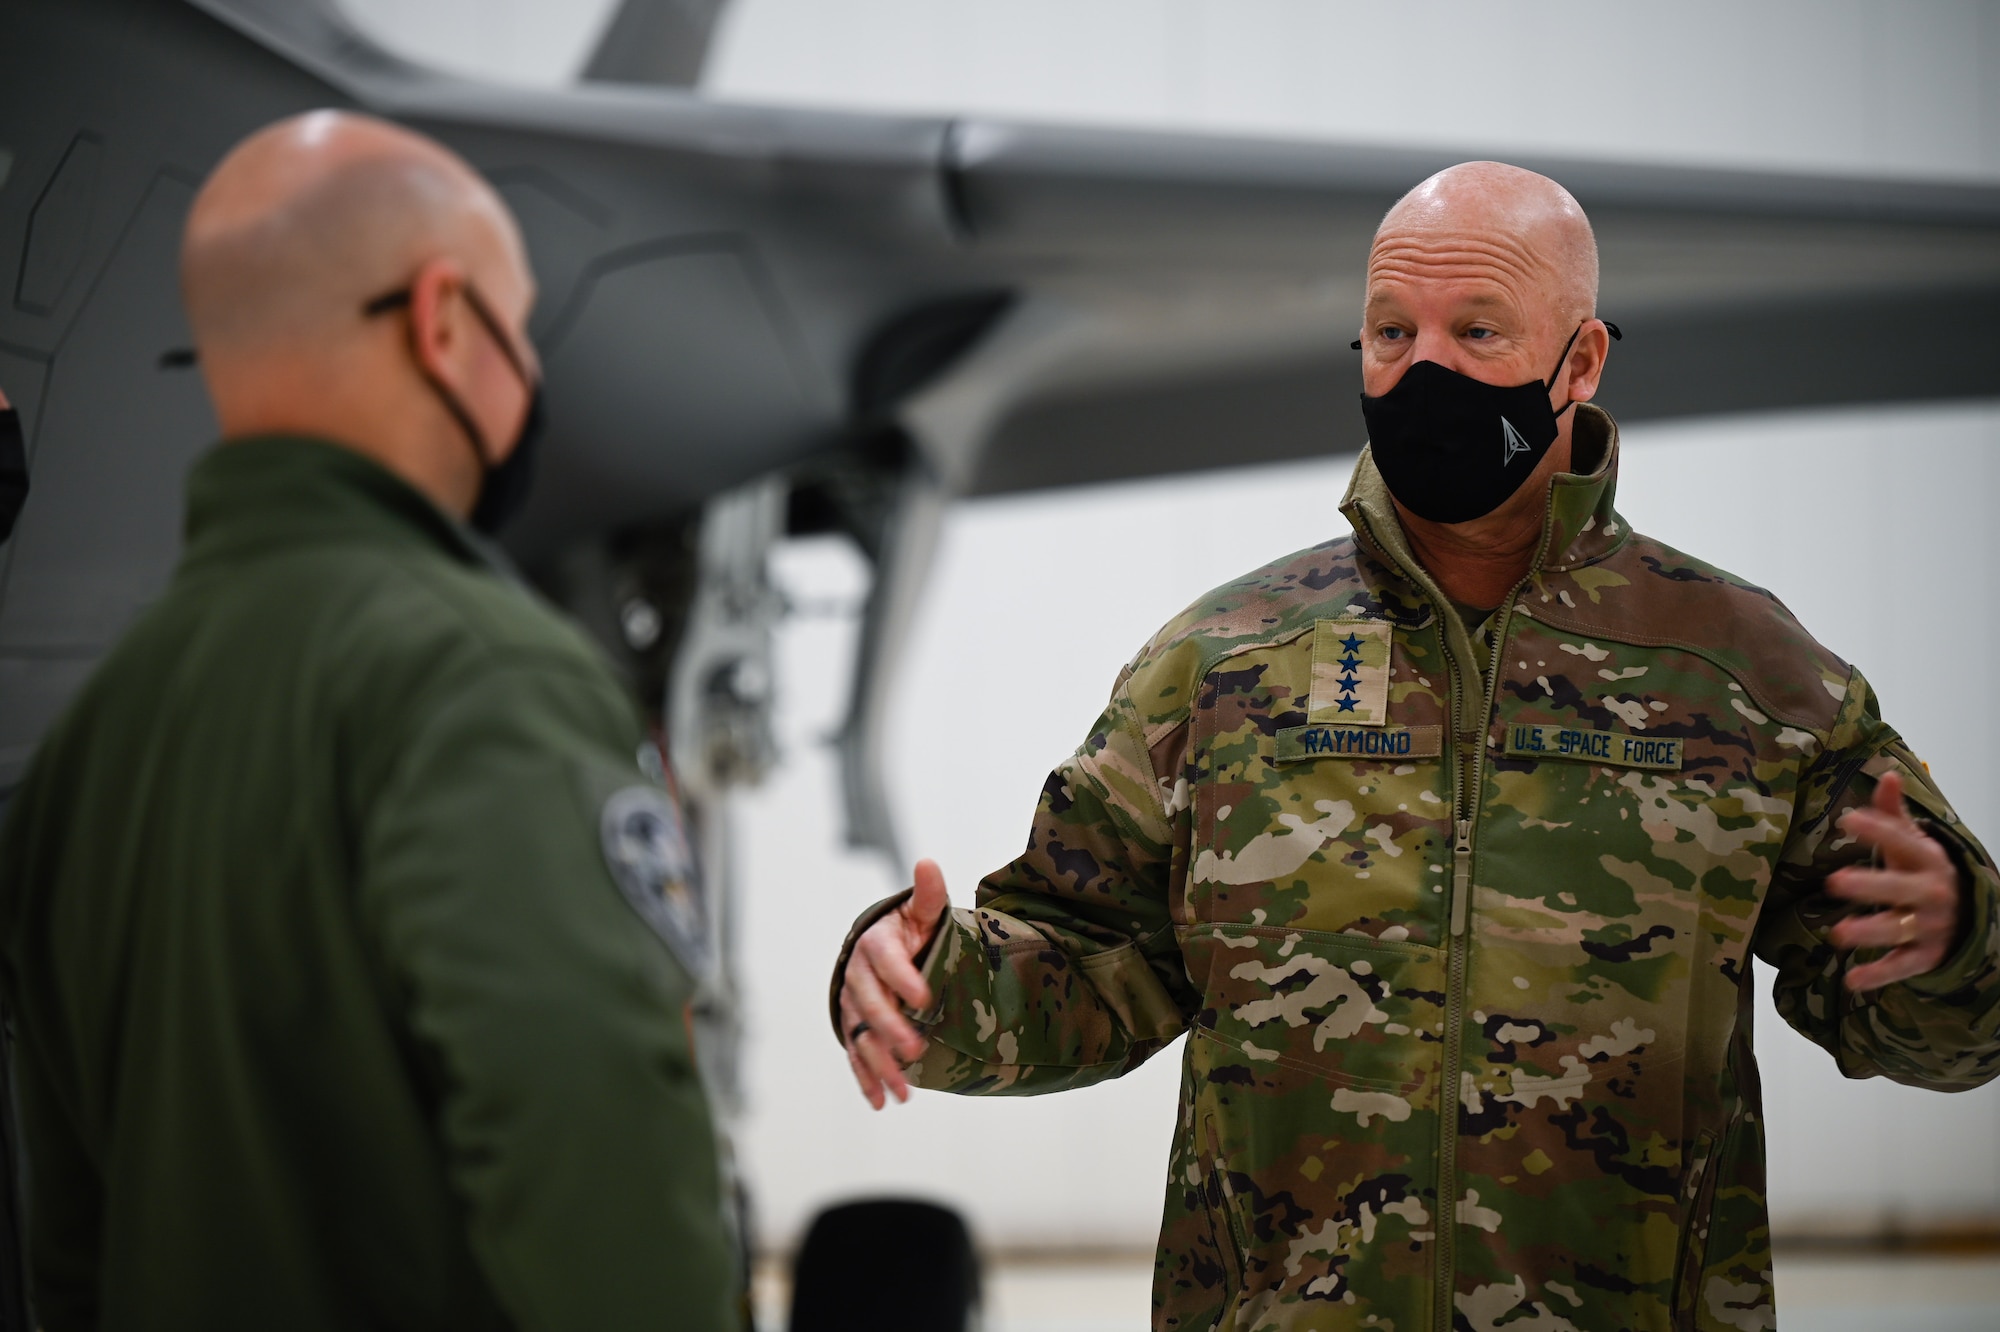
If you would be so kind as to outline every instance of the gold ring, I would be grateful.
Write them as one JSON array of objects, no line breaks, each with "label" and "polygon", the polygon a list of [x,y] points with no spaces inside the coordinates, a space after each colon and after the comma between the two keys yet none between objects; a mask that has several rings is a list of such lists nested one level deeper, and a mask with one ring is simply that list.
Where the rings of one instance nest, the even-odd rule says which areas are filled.
[{"label": "gold ring", "polygon": [[1918,917],[1915,911],[1905,911],[1899,917],[1899,925],[1902,936],[1899,940],[1899,945],[1905,945],[1915,942],[1918,937],[1916,926]]}]

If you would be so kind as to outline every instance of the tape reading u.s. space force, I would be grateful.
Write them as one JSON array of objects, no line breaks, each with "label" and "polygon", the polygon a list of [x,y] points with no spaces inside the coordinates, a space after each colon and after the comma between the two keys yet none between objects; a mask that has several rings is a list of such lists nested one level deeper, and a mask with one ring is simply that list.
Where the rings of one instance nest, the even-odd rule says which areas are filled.
[{"label": "tape reading u.s. space force", "polygon": [[1682,740],[1641,737],[1606,731],[1550,725],[1512,724],[1507,726],[1504,751],[1508,756],[1541,759],[1560,759],[1636,768],[1678,770],[1682,767]]},{"label": "tape reading u.s. space force", "polygon": [[1390,761],[1439,757],[1441,750],[1441,728],[1437,726],[1398,727],[1360,726],[1319,723],[1282,729],[1277,732],[1275,761],[1286,762],[1325,758]]}]

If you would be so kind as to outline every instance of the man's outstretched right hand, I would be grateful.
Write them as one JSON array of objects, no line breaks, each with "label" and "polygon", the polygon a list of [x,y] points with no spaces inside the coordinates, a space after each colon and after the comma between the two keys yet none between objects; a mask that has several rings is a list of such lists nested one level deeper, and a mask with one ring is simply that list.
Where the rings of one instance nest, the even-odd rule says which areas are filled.
[{"label": "man's outstretched right hand", "polygon": [[949,903],[941,868],[932,860],[922,860],[915,866],[912,897],[868,928],[856,942],[845,970],[840,998],[841,1026],[852,1071],[865,1097],[875,1109],[882,1109],[890,1093],[899,1101],[907,1101],[910,1087],[902,1069],[923,1054],[927,1041],[902,1010],[926,1008],[932,993],[916,967]]}]

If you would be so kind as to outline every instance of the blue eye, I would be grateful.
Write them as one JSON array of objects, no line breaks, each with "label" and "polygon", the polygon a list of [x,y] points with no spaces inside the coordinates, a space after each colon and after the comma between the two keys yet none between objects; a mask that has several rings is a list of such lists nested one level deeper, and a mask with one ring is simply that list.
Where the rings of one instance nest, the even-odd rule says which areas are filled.
[{"label": "blue eye", "polygon": [[1493,336],[1493,330],[1484,328],[1474,328],[1467,331],[1466,336],[1473,339],[1481,340]]},{"label": "blue eye", "polygon": [[1404,336],[1404,330],[1393,327],[1388,327],[1380,330],[1380,336],[1385,340],[1398,340]]}]

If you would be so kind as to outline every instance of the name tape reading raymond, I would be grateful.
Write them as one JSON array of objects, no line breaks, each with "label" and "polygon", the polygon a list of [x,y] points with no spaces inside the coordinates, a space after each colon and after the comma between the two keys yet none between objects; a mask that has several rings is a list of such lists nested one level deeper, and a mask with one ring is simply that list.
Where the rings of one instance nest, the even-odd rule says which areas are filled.
[{"label": "name tape reading raymond", "polygon": [[1338,758],[1395,761],[1403,759],[1436,758],[1441,754],[1441,726],[1397,727],[1354,726],[1312,724],[1281,729],[1276,733],[1276,763],[1323,758]]},{"label": "name tape reading raymond", "polygon": [[1604,731],[1548,725],[1511,724],[1506,728],[1505,755],[1516,757],[1565,759],[1634,768],[1678,770],[1682,767],[1682,741],[1678,739],[1645,738]]}]

